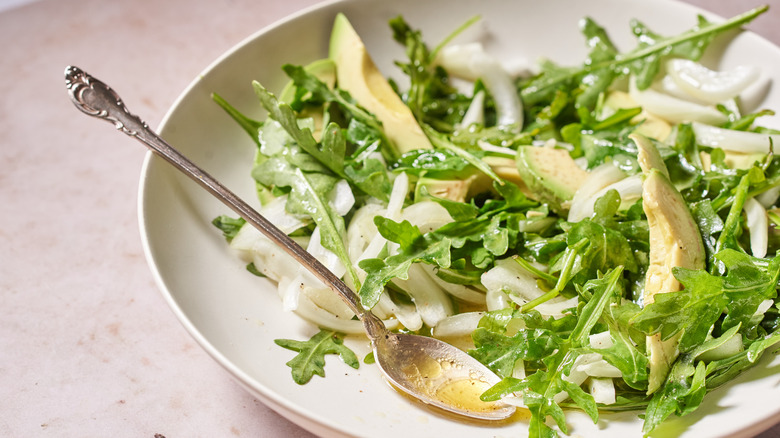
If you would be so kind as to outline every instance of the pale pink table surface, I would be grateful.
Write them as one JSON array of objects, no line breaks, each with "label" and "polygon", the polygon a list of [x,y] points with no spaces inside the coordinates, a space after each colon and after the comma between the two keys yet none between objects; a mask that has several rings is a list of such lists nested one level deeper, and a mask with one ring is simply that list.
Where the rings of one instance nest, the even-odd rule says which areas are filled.
[{"label": "pale pink table surface", "polygon": [[[5,437],[185,437],[308,437],[312,435],[273,412],[238,386],[187,334],[159,294],[143,256],[137,221],[137,190],[144,149],[131,143],[118,148],[117,132],[78,113],[66,97],[62,73],[66,65],[75,64],[101,77],[133,100],[132,108],[154,127],[184,88],[216,57],[262,27],[317,2],[313,0],[113,1],[85,0],[45,0],[0,13],[0,436]],[[780,45],[780,0],[769,0],[775,7],[750,28]],[[726,0],[688,0],[727,17],[763,2]],[[779,425],[759,437],[780,437]]]}]

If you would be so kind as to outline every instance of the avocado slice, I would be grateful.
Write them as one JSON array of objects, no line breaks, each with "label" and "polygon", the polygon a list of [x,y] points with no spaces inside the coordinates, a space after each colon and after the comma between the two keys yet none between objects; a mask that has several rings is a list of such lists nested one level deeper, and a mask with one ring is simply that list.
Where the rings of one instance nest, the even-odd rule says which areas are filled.
[{"label": "avocado slice", "polygon": [[[422,177],[417,181],[415,192],[417,198],[424,187],[429,195],[458,202],[465,202],[477,195],[493,190],[494,180],[482,172],[476,170],[465,178],[451,180]],[[494,173],[503,180],[518,186],[522,193],[529,197],[533,195],[521,179],[515,164],[515,159],[495,156],[486,156],[482,160],[490,166]]]},{"label": "avocado slice", "polygon": [[[386,135],[393,144],[398,155],[417,149],[432,149],[432,145],[410,110],[395,92],[372,60],[362,40],[344,14],[339,13],[335,19],[330,41],[329,57],[336,66],[336,85],[349,93],[358,104],[375,115],[382,124]],[[425,185],[431,195],[455,201],[463,202],[476,194],[492,188],[492,181],[485,174],[477,173],[461,180],[441,180],[421,178],[417,186]],[[516,170],[513,160],[486,157],[484,161],[490,165],[499,176],[516,184],[527,191]]]},{"label": "avocado slice", "polygon": [[362,40],[344,14],[340,12],[335,19],[330,41],[329,58],[336,64],[336,79],[338,87],[350,93],[357,103],[375,115],[382,124],[386,135],[396,148],[399,155],[412,150],[433,147],[420,127],[411,111],[394,91],[387,80],[378,69],[369,54]]},{"label": "avocado slice", "polygon": [[[682,286],[672,273],[674,267],[681,267],[689,269],[704,269],[706,256],[699,230],[685,200],[669,179],[667,170],[654,145],[647,137],[634,133],[630,137],[639,147],[638,160],[645,176],[643,183],[643,208],[648,219],[650,247],[649,255],[650,261],[646,275],[643,299],[643,306],[653,303],[657,294],[680,291]],[[650,368],[648,388],[648,394],[655,392],[664,382],[673,362],[679,354],[677,346],[679,335],[663,341],[658,333],[647,337],[646,344]]]},{"label": "avocado slice", "polygon": [[557,213],[562,214],[569,209],[571,201],[578,188],[582,186],[589,173],[578,166],[566,150],[546,147],[522,146],[517,149],[516,165],[520,179],[525,183],[534,199],[548,203],[551,209]]}]

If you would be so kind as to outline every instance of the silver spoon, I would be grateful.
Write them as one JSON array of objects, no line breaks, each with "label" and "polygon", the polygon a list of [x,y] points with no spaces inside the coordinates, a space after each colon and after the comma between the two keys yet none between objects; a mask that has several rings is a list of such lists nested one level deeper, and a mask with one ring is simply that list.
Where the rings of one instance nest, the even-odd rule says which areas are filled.
[{"label": "silver spoon", "polygon": [[500,378],[485,366],[461,350],[434,338],[389,332],[381,320],[361,305],[356,294],[315,258],[240,198],[176,150],[155,133],[138,117],[130,113],[117,93],[102,82],[76,67],[70,66],[65,69],[66,86],[73,103],[84,113],[112,122],[117,129],[140,141],[199,184],[286,251],[340,296],[361,321],[372,344],[376,362],[391,384],[423,402],[456,414],[482,420],[504,420],[514,413],[515,407],[499,402],[483,402],[479,397],[485,390],[499,382]]}]

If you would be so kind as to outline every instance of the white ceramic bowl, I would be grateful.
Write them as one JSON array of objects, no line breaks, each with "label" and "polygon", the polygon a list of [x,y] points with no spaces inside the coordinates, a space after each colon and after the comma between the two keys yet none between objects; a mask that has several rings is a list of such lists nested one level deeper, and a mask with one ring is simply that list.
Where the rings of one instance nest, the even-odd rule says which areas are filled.
[{"label": "white ceramic bowl", "polygon": [[[301,386],[294,383],[285,364],[295,354],[273,344],[276,338],[307,339],[318,330],[293,314],[283,312],[274,287],[249,273],[229,250],[219,231],[209,223],[216,216],[232,212],[160,159],[149,156],[143,170],[140,195],[140,219],[147,257],[165,298],[188,331],[239,383],[269,406],[310,431],[323,436],[422,437],[467,437],[524,436],[527,432],[527,417],[498,425],[477,424],[439,415],[401,396],[384,383],[375,366],[365,364],[355,371],[331,357],[326,367],[327,376]],[[422,29],[426,40],[433,45],[468,18],[481,14],[488,36],[486,49],[507,62],[545,57],[566,65],[578,65],[587,52],[576,23],[587,14],[606,27],[614,40],[624,51],[635,46],[627,23],[636,17],[661,34],[674,35],[694,25],[697,9],[671,1],[609,0],[570,1],[566,0],[393,0],[351,0],[327,3],[300,13],[258,33],[227,52],[190,85],[168,113],[160,129],[163,137],[245,199],[255,201],[254,184],[250,176],[254,145],[251,140],[209,97],[216,91],[241,110],[258,118],[262,115],[250,83],[255,80],[276,91],[287,81],[279,66],[285,63],[304,64],[326,56],[333,17],[343,11],[358,30],[381,70],[393,78],[402,78],[392,61],[404,58],[403,49],[392,40],[387,20],[401,13],[413,27]],[[657,436],[752,436],[780,419],[780,374],[776,374],[780,361],[769,358],[733,383],[710,394],[697,412],[681,419],[673,418],[659,429]],[[707,61],[717,67],[751,63],[769,71],[780,71],[780,49],[752,33],[741,33],[727,46],[717,43],[708,51]],[[567,413],[572,433],[579,436],[641,436],[641,421],[635,412],[604,414],[595,426],[583,413]],[[780,108],[780,91],[773,87],[765,100],[766,106]],[[347,340],[360,358],[369,351],[366,341]]]}]

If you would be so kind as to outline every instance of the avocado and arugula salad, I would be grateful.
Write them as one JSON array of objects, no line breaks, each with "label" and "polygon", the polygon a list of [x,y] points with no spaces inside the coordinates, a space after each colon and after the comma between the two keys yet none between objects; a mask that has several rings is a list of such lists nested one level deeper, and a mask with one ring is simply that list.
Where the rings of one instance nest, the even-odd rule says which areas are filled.
[{"label": "avocado and arugula salad", "polygon": [[[515,404],[530,410],[529,435],[535,438],[569,433],[563,409],[579,409],[598,422],[599,412],[637,410],[646,436],[671,415],[683,416],[697,409],[706,394],[757,363],[780,344],[778,290],[780,271],[780,160],[773,155],[779,132],[760,126],[761,118],[775,114],[769,109],[744,107],[741,97],[766,79],[751,65],[720,72],[698,62],[713,39],[753,20],[768,8],[760,7],[719,23],[700,18],[690,29],[674,36],[661,36],[636,19],[629,24],[638,42],[633,50],[621,53],[598,22],[586,17],[579,24],[589,53],[580,66],[564,66],[547,59],[520,75],[510,71],[479,42],[457,43],[455,37],[477,20],[470,20],[433,48],[400,16],[388,21],[394,38],[404,49],[408,59],[397,61],[406,85],[388,79],[378,70],[360,37],[343,13],[335,18],[328,57],[305,66],[283,65],[290,83],[276,95],[255,81],[252,85],[267,118],[259,121],[244,115],[216,93],[212,98],[248,133],[257,146],[252,174],[264,215],[301,244],[358,293],[361,301],[394,330],[439,337],[465,349],[503,378],[481,397]],[[301,353],[288,363],[298,384],[324,374],[324,354],[336,354],[356,369],[360,362],[342,340],[364,329],[347,307],[327,288],[243,220],[221,215],[213,221],[252,273],[275,281],[283,307],[318,325],[320,332],[308,341],[276,340],[278,345]]]}]

